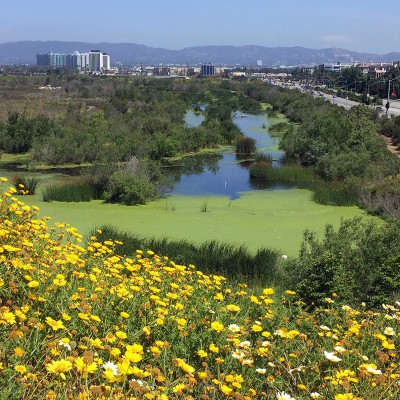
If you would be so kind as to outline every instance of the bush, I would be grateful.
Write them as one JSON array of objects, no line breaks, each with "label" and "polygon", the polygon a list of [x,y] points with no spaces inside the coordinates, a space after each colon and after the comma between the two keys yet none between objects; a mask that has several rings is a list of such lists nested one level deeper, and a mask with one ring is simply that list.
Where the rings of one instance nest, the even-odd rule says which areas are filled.
[{"label": "bush", "polygon": [[115,203],[122,203],[126,205],[146,204],[150,200],[157,198],[157,189],[155,183],[151,182],[149,178],[144,175],[137,175],[121,170],[115,172],[110,179],[106,190],[104,194],[104,198],[106,202]]},{"label": "bush", "polygon": [[391,177],[372,183],[367,186],[362,188],[360,198],[361,206],[370,212],[370,213],[386,217],[400,219],[400,176]]},{"label": "bush", "polygon": [[270,133],[282,133],[290,130],[292,125],[288,123],[284,122],[280,122],[275,124],[274,123],[271,127],[270,125],[269,129],[268,129]]},{"label": "bush", "polygon": [[341,301],[352,305],[363,301],[370,307],[376,307],[382,304],[399,300],[400,296],[400,272],[398,267],[400,263],[400,221],[393,221],[380,225],[373,222],[364,223],[360,218],[343,221],[336,233],[331,225],[326,225],[324,240],[318,241],[312,232],[305,232],[298,259],[291,260],[286,264],[287,282],[298,291],[303,300],[315,305],[321,304],[335,292]]},{"label": "bush", "polygon": [[236,144],[236,152],[237,154],[246,155],[250,155],[255,154],[256,150],[256,140],[252,138],[241,136],[243,137],[239,138]]}]

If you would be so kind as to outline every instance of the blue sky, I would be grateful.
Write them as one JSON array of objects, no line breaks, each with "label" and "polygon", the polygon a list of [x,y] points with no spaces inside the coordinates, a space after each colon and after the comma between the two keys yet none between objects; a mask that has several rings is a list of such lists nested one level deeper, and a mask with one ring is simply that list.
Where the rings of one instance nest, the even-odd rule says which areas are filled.
[{"label": "blue sky", "polygon": [[270,47],[289,46],[300,46],[312,48],[340,47],[350,50],[383,54],[393,51],[400,51],[400,0],[394,0],[225,0],[89,0],[0,0],[0,43],[28,40],[48,40],[98,42],[128,42],[173,49],[202,45],[241,45],[252,44]]}]

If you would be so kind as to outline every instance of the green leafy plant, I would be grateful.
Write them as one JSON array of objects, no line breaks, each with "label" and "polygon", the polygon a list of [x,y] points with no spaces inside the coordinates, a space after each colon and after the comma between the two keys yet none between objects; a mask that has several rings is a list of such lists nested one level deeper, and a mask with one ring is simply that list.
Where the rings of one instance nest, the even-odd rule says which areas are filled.
[{"label": "green leafy plant", "polygon": [[10,180],[19,194],[22,195],[34,195],[36,192],[37,187],[40,182],[39,178],[35,176],[29,176],[25,175],[15,174],[10,177]]}]

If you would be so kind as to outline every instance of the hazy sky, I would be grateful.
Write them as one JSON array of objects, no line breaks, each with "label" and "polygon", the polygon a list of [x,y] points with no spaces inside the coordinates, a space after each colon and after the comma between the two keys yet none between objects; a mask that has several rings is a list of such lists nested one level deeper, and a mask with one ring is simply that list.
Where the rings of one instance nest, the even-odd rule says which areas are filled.
[{"label": "hazy sky", "polygon": [[32,0],[0,0],[0,43],[28,40],[48,40],[98,42],[127,42],[174,49],[200,45],[241,45],[252,44],[270,47],[287,46],[300,46],[312,48],[340,47],[350,50],[382,54],[400,50],[400,0],[213,0]]}]

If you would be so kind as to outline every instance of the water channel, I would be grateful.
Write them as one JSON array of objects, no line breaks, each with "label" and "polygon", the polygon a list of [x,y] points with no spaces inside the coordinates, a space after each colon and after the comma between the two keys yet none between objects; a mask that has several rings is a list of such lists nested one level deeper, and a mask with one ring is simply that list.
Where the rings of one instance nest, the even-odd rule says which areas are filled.
[{"label": "water channel", "polygon": [[[253,190],[278,189],[287,189],[288,186],[257,182],[250,180],[248,170],[245,162],[239,162],[233,149],[222,151],[218,154],[195,155],[183,158],[172,169],[172,176],[175,183],[171,193],[179,195],[223,195],[233,199],[239,198],[241,193]],[[245,136],[253,138],[256,142],[257,151],[272,156],[275,165],[279,165],[279,159],[284,155],[278,149],[279,139],[268,134],[267,130],[270,123],[266,114],[251,115],[237,112],[232,115],[232,119]],[[197,127],[205,120],[203,115],[188,111],[185,117],[185,123],[187,127]]]},{"label": "water channel", "polygon": [[[250,181],[247,168],[237,161],[232,149],[203,157],[198,155],[186,157],[175,168],[171,168],[171,173],[176,184],[170,195],[142,206],[129,207],[118,204],[107,204],[99,200],[76,203],[54,202],[44,203],[40,193],[23,199],[27,204],[40,206],[40,216],[49,216],[53,222],[67,222],[85,236],[90,234],[94,226],[111,225],[123,232],[135,234],[141,237],[164,237],[174,240],[184,239],[198,243],[212,240],[239,245],[243,244],[254,252],[261,247],[281,249],[288,255],[296,255],[305,228],[322,235],[327,222],[337,228],[342,218],[347,219],[357,216],[365,216],[365,212],[356,207],[341,207],[320,205],[311,200],[311,192],[302,189],[280,190],[267,190]],[[278,160],[283,155],[277,150],[278,139],[270,136],[267,129],[271,122],[266,114],[241,116],[237,114],[232,118],[245,135],[255,139],[259,151],[271,154],[273,158]],[[186,122],[189,127],[201,123],[203,117],[187,112]],[[51,180],[55,178],[53,173],[41,177]],[[288,189],[282,186],[274,186],[273,189]]]}]

